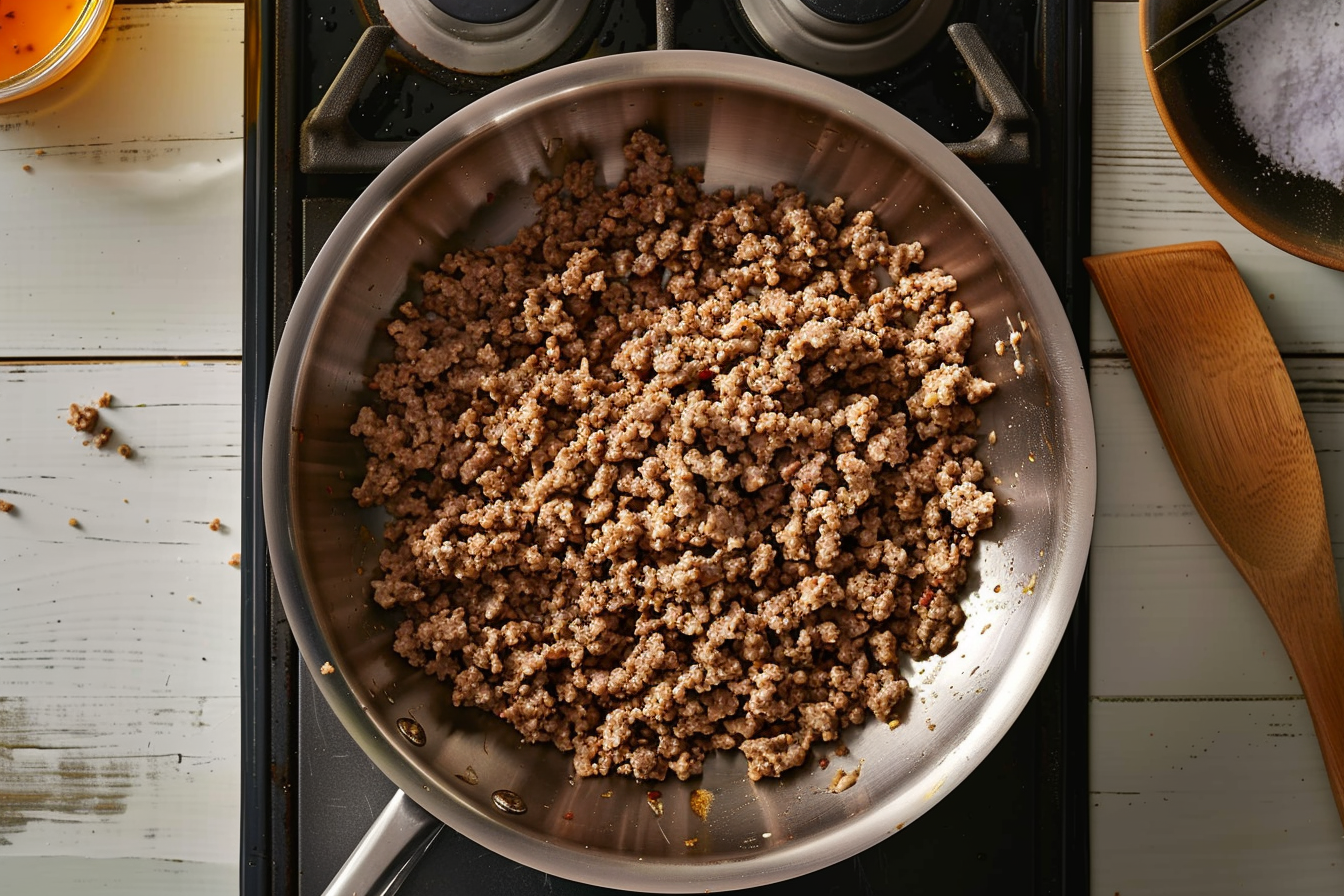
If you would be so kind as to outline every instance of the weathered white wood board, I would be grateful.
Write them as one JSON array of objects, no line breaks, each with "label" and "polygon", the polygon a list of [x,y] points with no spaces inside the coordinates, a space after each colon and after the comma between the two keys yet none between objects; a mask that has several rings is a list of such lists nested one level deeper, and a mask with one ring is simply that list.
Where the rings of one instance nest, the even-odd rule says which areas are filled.
[{"label": "weathered white wood board", "polygon": [[[1301,694],[1290,664],[1258,602],[1213,539],[1183,489],[1150,416],[1127,360],[1094,358],[1091,367],[1091,387],[1097,418],[1099,497],[1090,561],[1091,693],[1098,695],[1264,695]],[[1337,558],[1344,557],[1344,465],[1338,463],[1344,437],[1344,359],[1289,359],[1287,366],[1297,388],[1318,458]]]},{"label": "weathered white wood board", "polygon": [[[34,873],[26,892],[38,891],[57,869],[73,883],[97,868],[127,870],[125,892],[140,892],[128,882],[161,879],[161,891],[200,892],[208,881],[236,883],[239,798],[239,571],[228,562],[240,548],[240,364],[159,362],[0,364],[0,405],[6,409],[6,426],[0,437],[0,497],[15,506],[0,517],[0,604],[6,619],[0,638],[0,874]],[[99,451],[65,423],[69,403],[91,404],[106,391],[114,397],[98,422],[115,430],[109,446]],[[92,859],[147,860],[129,865],[9,864],[17,856],[80,856]],[[128,460],[115,450],[124,442],[135,450]]]},{"label": "weathered white wood board", "polygon": [[[1094,21],[1092,250],[1094,254],[1210,239],[1221,242],[1237,264],[1283,352],[1337,352],[1344,344],[1344,273],[1306,263],[1264,242],[1240,225],[1207,194],[1182,161],[1161,123],[1147,86],[1138,39],[1138,4],[1134,2],[1097,2],[1093,4]],[[1094,291],[1091,317],[1093,350],[1119,351],[1119,342]]]},{"label": "weathered white wood board", "polygon": [[55,859],[32,857],[0,858],[0,871],[16,892],[59,894],[126,894],[130,896],[178,896],[215,893],[235,895],[238,891],[237,867],[214,863],[185,862],[176,860],[127,858],[97,859],[70,857]]},{"label": "weathered white wood board", "polygon": [[[238,780],[236,754],[239,705],[235,698],[92,697],[58,698],[0,698],[0,856],[0,871],[13,856],[109,858],[129,857],[236,866]],[[8,892],[38,892],[35,888]]]},{"label": "weathered white wood board", "polygon": [[1299,698],[1271,699],[1210,699],[1201,701],[1093,700],[1090,711],[1092,751],[1092,894],[1134,896],[1306,894],[1329,896],[1344,891],[1344,835],[1325,781],[1323,766],[1304,701]]},{"label": "weathered white wood board", "polygon": [[47,90],[0,106],[0,340],[0,358],[237,355],[241,351],[243,5],[223,4],[115,6],[105,36],[75,71]]}]

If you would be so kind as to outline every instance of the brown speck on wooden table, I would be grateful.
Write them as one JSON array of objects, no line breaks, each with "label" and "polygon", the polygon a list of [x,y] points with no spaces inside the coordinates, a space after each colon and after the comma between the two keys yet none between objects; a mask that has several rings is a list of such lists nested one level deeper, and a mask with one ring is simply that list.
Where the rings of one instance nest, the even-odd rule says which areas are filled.
[{"label": "brown speck on wooden table", "polygon": [[219,518],[213,518],[209,524],[209,529],[216,532],[220,531],[221,527],[221,522]]},{"label": "brown speck on wooden table", "polygon": [[8,513],[12,511],[14,507],[14,505],[8,501],[0,500],[0,513]]},{"label": "brown speck on wooden table", "polygon": [[68,521],[68,525],[71,527],[79,527],[79,522],[77,518],[71,517]]},{"label": "brown speck on wooden table", "polygon": [[228,561],[229,566],[237,568],[241,566],[241,558],[239,553],[233,553]]},{"label": "brown speck on wooden table", "polygon": [[130,459],[134,453],[133,449],[128,444],[122,443],[118,449],[118,454],[124,458]]}]

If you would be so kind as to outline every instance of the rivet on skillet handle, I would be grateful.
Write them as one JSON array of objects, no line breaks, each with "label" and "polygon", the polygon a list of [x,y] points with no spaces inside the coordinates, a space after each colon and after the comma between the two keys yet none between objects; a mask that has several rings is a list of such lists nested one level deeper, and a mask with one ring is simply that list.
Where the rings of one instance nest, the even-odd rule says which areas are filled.
[{"label": "rivet on skillet handle", "polygon": [[410,718],[399,718],[396,724],[401,735],[411,744],[418,747],[424,746],[427,741],[426,731],[419,722]]}]

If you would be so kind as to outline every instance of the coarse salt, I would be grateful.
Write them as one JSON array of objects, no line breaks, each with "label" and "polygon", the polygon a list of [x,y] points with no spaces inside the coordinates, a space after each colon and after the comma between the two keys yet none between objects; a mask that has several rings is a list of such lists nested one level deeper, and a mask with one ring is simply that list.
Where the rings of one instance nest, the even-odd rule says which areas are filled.
[{"label": "coarse salt", "polygon": [[1259,152],[1289,171],[1318,178],[1344,188],[1344,39],[1344,0],[1271,0],[1230,25],[1220,33],[1232,103],[1238,117]]}]

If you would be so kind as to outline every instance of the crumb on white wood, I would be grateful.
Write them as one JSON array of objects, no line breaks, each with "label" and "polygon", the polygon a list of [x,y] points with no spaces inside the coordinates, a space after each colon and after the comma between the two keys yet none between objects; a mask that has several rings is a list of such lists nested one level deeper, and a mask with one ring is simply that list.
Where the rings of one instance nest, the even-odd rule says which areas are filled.
[{"label": "crumb on white wood", "polygon": [[77,431],[92,433],[97,425],[99,417],[97,408],[90,406],[81,406],[77,403],[70,403],[67,423]]},{"label": "crumb on white wood", "polygon": [[321,675],[328,675],[332,674],[336,671],[334,666],[328,661],[323,664],[320,668]]}]

